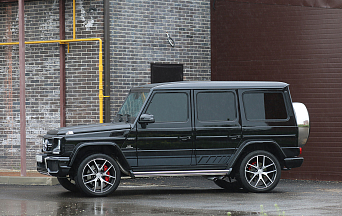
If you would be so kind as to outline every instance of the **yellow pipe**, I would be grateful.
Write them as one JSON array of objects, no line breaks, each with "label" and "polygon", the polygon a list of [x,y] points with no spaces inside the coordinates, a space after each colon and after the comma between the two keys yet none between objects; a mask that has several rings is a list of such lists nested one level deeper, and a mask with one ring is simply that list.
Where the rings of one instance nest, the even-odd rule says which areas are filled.
[{"label": "yellow pipe", "polygon": [[[63,40],[59,40],[39,41],[28,41],[24,43],[27,44],[32,44],[51,43],[58,43],[63,44],[73,42],[95,41],[99,41],[99,110],[100,114],[99,119],[100,117],[100,123],[103,123],[103,98],[106,97],[110,97],[108,96],[104,96],[103,93],[103,71],[102,52],[102,39],[98,38],[90,38],[88,39],[77,39]],[[17,45],[20,43],[18,42],[11,42],[7,43],[0,43],[0,45]]]},{"label": "yellow pipe", "polygon": [[[103,123],[103,98],[106,97],[110,97],[108,96],[104,96],[103,93],[103,72],[102,51],[102,39],[98,38],[80,39],[76,39],[76,0],[73,0],[73,39],[71,40],[59,40],[39,41],[29,41],[24,43],[27,44],[32,44],[49,43],[53,43],[68,44],[68,53],[69,51],[69,43],[71,42],[92,41],[99,41],[99,106],[100,112],[99,116],[100,120],[100,123]],[[17,45],[20,43],[18,42],[12,42],[8,43],[0,43],[0,45]]]}]

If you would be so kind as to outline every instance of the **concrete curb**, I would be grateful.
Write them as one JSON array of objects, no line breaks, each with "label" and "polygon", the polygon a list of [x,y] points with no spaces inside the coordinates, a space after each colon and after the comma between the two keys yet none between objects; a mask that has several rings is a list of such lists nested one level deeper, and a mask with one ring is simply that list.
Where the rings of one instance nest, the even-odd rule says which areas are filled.
[{"label": "concrete curb", "polygon": [[12,176],[0,176],[0,185],[48,185],[50,186],[59,184],[59,183],[56,177],[30,177]]}]

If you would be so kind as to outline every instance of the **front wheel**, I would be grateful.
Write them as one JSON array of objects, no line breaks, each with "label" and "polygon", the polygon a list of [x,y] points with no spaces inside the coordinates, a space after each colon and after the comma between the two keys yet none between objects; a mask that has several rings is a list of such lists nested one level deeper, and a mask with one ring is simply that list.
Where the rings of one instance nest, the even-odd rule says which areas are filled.
[{"label": "front wheel", "polygon": [[241,185],[237,180],[233,179],[220,178],[216,178],[213,180],[216,185],[225,190],[235,191],[236,190],[240,190],[242,186]]},{"label": "front wheel", "polygon": [[118,165],[115,160],[111,157],[107,155],[103,154],[95,154],[89,156],[82,161],[78,169],[76,178],[76,182],[78,186],[82,192],[89,196],[106,196],[110,194],[115,191],[118,186],[120,181],[121,173]]},{"label": "front wheel", "polygon": [[245,189],[252,192],[266,192],[270,191],[276,187],[279,182],[281,174],[281,169],[280,164],[277,158],[272,154],[266,151],[259,150],[250,153],[246,155],[246,156],[242,161],[239,168],[238,178]]}]

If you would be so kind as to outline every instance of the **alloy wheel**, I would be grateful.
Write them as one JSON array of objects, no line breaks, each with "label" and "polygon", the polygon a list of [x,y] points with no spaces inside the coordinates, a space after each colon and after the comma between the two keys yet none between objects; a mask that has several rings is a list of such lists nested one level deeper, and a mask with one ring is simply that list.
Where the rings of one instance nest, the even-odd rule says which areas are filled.
[{"label": "alloy wheel", "polygon": [[88,157],[80,164],[78,173],[77,178],[77,182],[78,186],[82,191],[88,195],[93,196],[105,196],[113,192],[118,187],[120,179],[120,171],[118,166],[114,159],[107,155],[99,154],[95,154],[97,155],[92,155]]},{"label": "alloy wheel", "polygon": [[245,167],[245,177],[248,182],[252,187],[259,188],[266,188],[274,183],[275,179],[277,175],[277,171],[275,163],[268,157],[264,155],[257,155],[249,160]]}]

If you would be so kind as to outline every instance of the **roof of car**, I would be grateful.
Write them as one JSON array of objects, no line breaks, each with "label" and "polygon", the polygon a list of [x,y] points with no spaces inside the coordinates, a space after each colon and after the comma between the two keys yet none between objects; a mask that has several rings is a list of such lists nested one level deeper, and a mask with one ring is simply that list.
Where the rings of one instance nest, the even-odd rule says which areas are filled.
[{"label": "roof of car", "polygon": [[177,82],[157,83],[144,85],[136,87],[134,88],[138,89],[140,88],[155,89],[235,89],[266,88],[284,88],[288,86],[289,84],[282,82],[259,81],[179,81],[181,82]]}]

